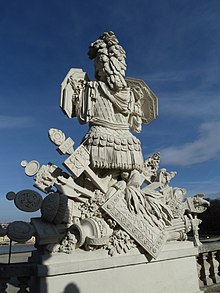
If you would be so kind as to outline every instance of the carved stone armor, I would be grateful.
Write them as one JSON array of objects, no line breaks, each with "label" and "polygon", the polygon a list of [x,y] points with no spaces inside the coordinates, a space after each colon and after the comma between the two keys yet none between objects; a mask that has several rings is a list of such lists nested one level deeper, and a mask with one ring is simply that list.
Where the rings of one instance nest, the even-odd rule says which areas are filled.
[{"label": "carved stone armor", "polygon": [[[90,154],[91,167],[96,168],[131,170],[136,169],[141,170],[143,166],[143,159],[140,142],[135,136],[133,136],[129,130],[131,126],[130,123],[132,108],[134,109],[134,98],[131,90],[127,88],[120,92],[113,94],[110,91],[103,82],[96,82],[91,96],[83,96],[87,99],[86,104],[91,105],[91,109],[87,108],[87,114],[82,115],[89,117],[90,128],[88,132],[82,140],[83,145],[89,150]],[[88,93],[91,91],[85,91]]]}]

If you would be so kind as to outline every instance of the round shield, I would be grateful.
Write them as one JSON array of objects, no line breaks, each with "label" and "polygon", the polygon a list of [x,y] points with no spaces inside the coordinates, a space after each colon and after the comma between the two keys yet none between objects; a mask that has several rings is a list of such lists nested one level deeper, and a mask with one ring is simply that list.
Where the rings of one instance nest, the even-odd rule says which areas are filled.
[{"label": "round shield", "polygon": [[7,236],[8,236],[10,240],[17,242],[25,242],[29,240],[34,234],[34,229],[32,225],[28,223],[21,221],[17,221],[10,223],[7,228]]},{"label": "round shield", "polygon": [[34,212],[40,209],[41,208],[42,200],[43,202],[41,195],[35,191],[31,190],[23,190],[19,192],[18,192],[14,200],[16,207],[21,210],[27,212]]}]

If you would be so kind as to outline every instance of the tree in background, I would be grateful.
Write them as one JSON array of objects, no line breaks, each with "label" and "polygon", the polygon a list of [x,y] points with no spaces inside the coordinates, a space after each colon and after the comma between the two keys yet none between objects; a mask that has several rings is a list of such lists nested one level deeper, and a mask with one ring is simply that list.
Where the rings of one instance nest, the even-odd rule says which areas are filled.
[{"label": "tree in background", "polygon": [[220,199],[216,199],[212,200],[213,199],[207,199],[210,203],[210,207],[203,213],[198,215],[198,216],[202,221],[202,222],[199,227],[200,227],[200,234],[205,234],[220,235]]}]

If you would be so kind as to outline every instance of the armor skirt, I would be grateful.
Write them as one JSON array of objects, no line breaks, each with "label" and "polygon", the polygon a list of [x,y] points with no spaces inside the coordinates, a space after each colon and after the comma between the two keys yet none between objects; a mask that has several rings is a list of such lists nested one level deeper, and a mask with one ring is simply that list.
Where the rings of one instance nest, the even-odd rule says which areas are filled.
[{"label": "armor skirt", "polygon": [[140,141],[134,136],[133,136],[129,130],[116,130],[108,128],[101,126],[93,125],[83,139],[82,144],[87,148],[90,153],[90,158],[91,164],[89,165],[93,168],[110,169],[127,170],[131,170],[136,169],[140,171],[143,169],[143,158]]}]

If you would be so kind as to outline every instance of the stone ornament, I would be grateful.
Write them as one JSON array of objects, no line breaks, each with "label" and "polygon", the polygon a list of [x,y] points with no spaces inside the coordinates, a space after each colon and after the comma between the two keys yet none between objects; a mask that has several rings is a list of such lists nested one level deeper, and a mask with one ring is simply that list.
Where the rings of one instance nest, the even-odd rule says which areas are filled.
[{"label": "stone ornament", "polygon": [[117,91],[127,86],[124,78],[127,65],[125,60],[126,56],[126,52],[119,43],[119,42],[114,33],[110,31],[111,32],[106,32],[101,35],[96,41],[91,44],[89,48],[88,55],[90,59],[94,59],[95,75],[96,79],[104,81],[110,89]]},{"label": "stone ornament", "polygon": [[48,131],[48,135],[52,143],[53,142],[55,145],[60,146],[65,140],[65,135],[62,131],[57,129],[52,128]]},{"label": "stone ornament", "polygon": [[28,190],[24,190],[20,191],[16,194],[13,192],[11,192],[7,193],[6,198],[9,200],[14,200],[15,205],[18,209],[23,211],[26,212],[34,212],[40,209],[43,200],[40,194],[35,191],[27,189]]},{"label": "stone ornament", "polygon": [[[208,208],[208,202],[203,199],[201,195],[197,195],[191,198],[187,198],[187,192],[184,188],[172,187],[171,182],[177,173],[160,167],[160,152],[155,153],[148,158],[144,158],[142,153],[141,142],[134,134],[141,132],[143,124],[149,124],[158,116],[158,100],[156,96],[143,80],[130,77],[126,77],[126,53],[114,33],[110,31],[104,33],[89,46],[89,58],[94,61],[95,80],[90,80],[86,72],[78,68],[73,68],[69,70],[61,85],[60,108],[69,119],[76,117],[81,124],[88,124],[88,130],[79,146],[74,150],[74,140],[58,128],[51,128],[48,132],[49,139],[56,147],[58,153],[65,156],[62,162],[65,171],[52,163],[42,164],[35,160],[28,162],[23,160],[21,164],[27,176],[32,176],[34,180],[34,186],[46,194],[43,200],[40,195],[29,190],[25,190],[16,194],[12,192],[7,194],[7,198],[14,201],[16,206],[23,211],[33,211],[41,208],[41,218],[33,218],[30,225],[34,228],[36,238],[36,245],[41,252],[66,253],[74,253],[75,249],[88,250],[106,250],[110,256],[127,253],[133,249],[139,249],[141,253],[145,253],[148,259],[157,258],[167,241],[183,241],[187,239],[187,233],[193,230],[195,245],[199,245],[198,226],[200,222],[196,215]],[[16,239],[14,226],[24,231],[24,226],[13,224],[9,233],[11,238]]]},{"label": "stone ornament", "polygon": [[51,163],[46,164],[48,165],[41,165],[41,166],[38,172],[35,174],[34,179],[35,182],[34,186],[40,190],[46,193],[52,192],[53,190],[52,188],[56,182],[57,177],[61,175],[62,175],[62,170],[55,165]]},{"label": "stone ornament", "polygon": [[70,156],[65,160],[64,165],[71,173],[75,177],[79,177],[89,165],[90,163],[90,159],[89,153],[83,145],[82,145]]},{"label": "stone ornament", "polygon": [[75,152],[70,155],[64,162],[63,164],[67,169],[74,177],[79,177],[84,171],[91,180],[99,189],[105,193],[107,191],[106,187],[89,166],[90,164],[90,156],[88,150],[82,145],[80,145],[75,151]]},{"label": "stone ornament", "polygon": [[31,177],[32,176],[33,176],[39,171],[40,167],[40,165],[38,161],[34,160],[33,160],[28,163],[28,162],[24,160],[21,162],[21,166],[25,168],[25,173],[26,175]]},{"label": "stone ornament", "polygon": [[69,232],[74,235],[75,235],[77,242],[76,240],[76,244],[75,247],[77,248],[81,247],[85,244],[86,236],[85,232],[81,224],[78,224],[76,223],[72,225],[69,228]]},{"label": "stone ornament", "polygon": [[185,199],[187,191],[185,189],[181,188],[173,188],[171,192],[171,197],[167,203],[171,210],[173,214],[174,218],[179,218],[183,216],[186,210],[186,209],[183,203]]},{"label": "stone ornament", "polygon": [[6,195],[6,198],[9,200],[14,200],[16,196],[16,193],[12,192],[8,192]]},{"label": "stone ornament", "polygon": [[7,228],[7,236],[8,236],[10,240],[17,242],[25,242],[29,240],[33,236],[35,231],[34,230],[33,226],[31,224],[21,221],[16,221],[11,223],[10,223]]},{"label": "stone ornament", "polygon": [[157,172],[159,167],[160,157],[160,153],[158,152],[154,154],[146,160],[145,160],[143,172],[144,174],[144,178],[147,184],[151,183],[155,180],[157,176]]},{"label": "stone ornament", "polygon": [[[125,78],[127,84],[131,89],[134,95],[136,103],[139,103],[138,108],[136,104],[136,106],[137,111],[139,106],[141,110],[141,113],[140,111],[141,117],[140,117],[143,122],[144,123],[148,124],[152,122],[153,120],[157,118],[158,114],[158,99],[156,96],[143,80],[142,80],[126,77],[126,80]],[[133,130],[135,131],[135,127]]]},{"label": "stone ornament", "polygon": [[185,207],[186,211],[192,213],[196,214],[203,213],[207,208],[210,204],[207,200],[204,199],[204,194],[198,194],[190,198],[187,198],[185,202]]},{"label": "stone ornament", "polygon": [[112,230],[105,221],[105,220],[98,217],[91,217],[93,218],[88,218],[84,219],[81,221],[81,225],[84,231],[84,235],[86,235],[85,242],[84,247],[85,245],[86,250],[94,249],[92,248],[102,246],[109,243],[109,238],[112,234]]},{"label": "stone ornament", "polygon": [[[76,113],[78,110],[76,106],[75,107],[76,103],[72,103],[72,100],[76,102],[79,102],[81,97],[80,95],[81,93],[81,89],[85,88],[84,87],[84,82],[88,80],[87,74],[82,71],[82,69],[70,69],[70,70],[63,81],[61,85],[61,89],[60,106],[61,108],[68,117],[69,118],[75,117]],[[75,81],[76,85],[75,88],[76,88],[75,92],[73,92],[71,83],[72,85]],[[73,99],[70,99],[69,98],[71,94]]]},{"label": "stone ornament", "polygon": [[106,245],[106,249],[107,249],[110,256],[114,256],[119,254],[125,254],[129,252],[132,249],[137,247],[134,240],[129,236],[129,234],[124,231],[120,229],[118,229],[114,231],[112,237],[111,235],[109,243]]},{"label": "stone ornament", "polygon": [[205,194],[198,194],[193,197],[189,198],[188,197],[184,203],[184,207],[186,212],[186,214],[188,217],[191,225],[191,229],[193,233],[194,237],[194,241],[197,246],[201,246],[202,244],[199,239],[199,232],[198,234],[199,229],[199,225],[201,222],[201,220],[197,218],[197,214],[204,212],[209,206],[210,204],[207,200],[203,199],[204,195]]},{"label": "stone ornament", "polygon": [[123,195],[118,192],[108,200],[102,207],[106,213],[110,215],[134,240],[136,240],[138,244],[140,244],[143,249],[153,257],[156,258],[163,246],[166,241],[166,233],[154,224],[152,222],[151,218],[145,215],[146,218],[142,218],[138,217],[135,213],[130,213],[127,206],[125,201],[123,199]]},{"label": "stone ornament", "polygon": [[56,193],[50,193],[44,198],[41,209],[41,213],[44,220],[51,223],[58,224],[62,223],[63,219],[65,218],[65,214],[67,211],[67,204],[68,200],[66,196],[67,195]]},{"label": "stone ornament", "polygon": [[70,233],[70,231],[67,231],[67,235],[65,237],[62,241],[59,247],[58,246],[58,251],[61,252],[69,254],[73,251],[75,250],[76,246],[77,240],[74,234]]},{"label": "stone ornament", "polygon": [[74,142],[70,137],[66,139],[65,136],[65,135],[61,130],[52,128],[48,131],[48,135],[51,141],[52,142],[56,145],[58,146],[57,151],[61,154],[69,154],[69,155],[73,153],[74,152],[73,148]]},{"label": "stone ornament", "polygon": [[137,80],[130,78],[127,83],[125,78],[126,64],[125,60],[126,54],[113,32],[106,32],[96,41],[89,48],[89,58],[94,59],[95,73],[96,81],[89,81],[87,74],[81,70],[72,68],[67,75],[61,86],[61,94],[60,105],[65,114],[70,118],[77,116],[81,124],[89,123],[90,127],[88,132],[85,136],[82,143],[88,150],[90,154],[90,166],[93,168],[110,169],[114,172],[115,169],[126,170],[136,169],[143,170],[143,158],[139,141],[130,131],[140,132],[142,123],[150,123],[157,115],[157,98],[143,81]]}]

